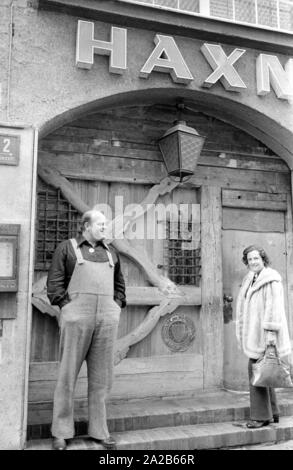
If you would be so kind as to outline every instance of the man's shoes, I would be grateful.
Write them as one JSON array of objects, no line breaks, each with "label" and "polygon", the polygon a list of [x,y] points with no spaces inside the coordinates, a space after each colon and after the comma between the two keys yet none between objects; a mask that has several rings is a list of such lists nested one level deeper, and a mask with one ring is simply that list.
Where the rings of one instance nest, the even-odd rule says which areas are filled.
[{"label": "man's shoes", "polygon": [[116,440],[111,436],[109,436],[109,437],[102,440],[94,438],[92,438],[94,441],[100,444],[104,447],[109,450],[114,449],[116,449],[116,444],[117,446]]},{"label": "man's shoes", "polygon": [[260,428],[264,426],[266,426],[270,424],[270,422],[269,420],[263,421],[251,420],[247,422],[246,425],[247,428]]},{"label": "man's shoes", "polygon": [[279,423],[279,415],[273,415],[273,422],[275,423]]},{"label": "man's shoes", "polygon": [[53,450],[66,450],[67,444],[65,439],[61,438],[59,438],[53,437],[53,439],[52,446]]}]

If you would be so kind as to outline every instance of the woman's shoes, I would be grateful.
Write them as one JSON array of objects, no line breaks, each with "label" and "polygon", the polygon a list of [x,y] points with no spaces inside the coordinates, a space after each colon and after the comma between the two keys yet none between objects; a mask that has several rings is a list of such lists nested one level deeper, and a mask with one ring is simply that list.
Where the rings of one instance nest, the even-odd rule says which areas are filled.
[{"label": "woman's shoes", "polygon": [[99,439],[93,438],[91,437],[92,440],[100,444],[106,448],[106,449],[111,450],[116,449],[117,444],[115,439],[111,436],[109,436],[109,437],[102,440],[103,439]]},{"label": "woman's shoes", "polygon": [[61,438],[53,437],[52,446],[53,450],[66,450],[67,444],[65,439]]},{"label": "woman's shoes", "polygon": [[279,423],[279,415],[273,415],[273,422],[275,423]]},{"label": "woman's shoes", "polygon": [[247,428],[260,428],[264,426],[266,426],[270,424],[270,422],[269,420],[263,421],[251,420],[247,422],[246,425]]}]

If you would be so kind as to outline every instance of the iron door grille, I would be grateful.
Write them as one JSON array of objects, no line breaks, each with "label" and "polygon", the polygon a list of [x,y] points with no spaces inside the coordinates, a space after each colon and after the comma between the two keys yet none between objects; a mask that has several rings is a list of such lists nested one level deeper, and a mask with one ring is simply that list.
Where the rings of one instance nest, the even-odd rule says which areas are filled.
[{"label": "iron door grille", "polygon": [[75,237],[79,229],[80,214],[62,195],[60,189],[55,189],[40,183],[37,195],[37,222],[36,245],[35,268],[38,270],[47,270],[50,266],[53,254],[58,244],[64,240]]},{"label": "iron door grille", "polygon": [[174,222],[169,220],[167,223],[166,237],[164,249],[164,266],[167,272],[168,277],[175,283],[179,285],[188,285],[199,286],[201,277],[201,256],[199,243],[192,236],[194,229],[198,227],[198,224],[193,224],[192,222],[184,223],[178,221]]}]

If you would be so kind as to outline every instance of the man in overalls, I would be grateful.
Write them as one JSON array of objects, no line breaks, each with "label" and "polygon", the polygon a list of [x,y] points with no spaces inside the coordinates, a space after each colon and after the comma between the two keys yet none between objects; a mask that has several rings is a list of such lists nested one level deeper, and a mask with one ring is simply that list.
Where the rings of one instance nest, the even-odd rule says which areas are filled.
[{"label": "man in overalls", "polygon": [[105,399],[112,385],[114,360],[114,345],[117,335],[120,311],[126,304],[125,297],[125,282],[121,271],[119,258],[115,250],[104,243],[106,219],[103,213],[93,210],[85,213],[82,218],[82,232],[79,237],[62,242],[56,249],[48,275],[47,294],[51,304],[61,307],[59,358],[60,363],[57,383],[54,396],[53,419],[52,426],[53,450],[65,450],[67,444],[66,440],[74,437],[74,390],[78,374],[85,359],[87,363],[88,377],[88,410],[89,418],[88,433],[90,437],[99,442],[106,448],[115,448],[115,441],[109,434],[106,417]]}]

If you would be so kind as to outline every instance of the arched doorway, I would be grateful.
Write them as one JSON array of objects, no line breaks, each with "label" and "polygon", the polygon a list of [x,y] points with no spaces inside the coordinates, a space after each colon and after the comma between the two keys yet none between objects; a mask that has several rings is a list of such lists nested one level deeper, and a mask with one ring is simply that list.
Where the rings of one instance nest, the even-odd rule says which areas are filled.
[{"label": "arched doorway", "polygon": [[[222,371],[224,350],[230,351],[233,345],[231,328],[233,317],[223,316],[223,293],[230,294],[227,290],[235,280],[235,290],[241,273],[231,261],[235,259],[236,249],[257,233],[266,234],[269,246],[272,232],[280,237],[273,246],[289,247],[292,230],[290,196],[291,192],[290,171],[285,162],[259,140],[233,126],[202,111],[203,106],[199,102],[184,117],[188,124],[208,137],[194,177],[189,182],[157,194],[155,202],[166,206],[171,203],[195,205],[197,217],[187,230],[194,233],[193,244],[185,246],[178,231],[175,238],[170,236],[165,240],[132,240],[131,247],[142,254],[141,264],[122,254],[123,267],[128,288],[129,298],[127,310],[122,314],[119,333],[121,357],[117,361],[116,381],[111,396],[112,400],[158,396],[193,394],[199,389],[222,386],[225,376]],[[56,129],[42,138],[40,142],[39,166],[41,178],[38,183],[38,214],[35,282],[44,278],[56,243],[73,234],[76,227],[77,210],[72,201],[68,202],[64,192],[48,182],[41,171],[46,166],[59,171],[68,181],[79,201],[88,206],[103,202],[115,210],[115,196],[123,196],[123,208],[132,203],[142,203],[167,175],[157,145],[157,140],[176,118],[175,107],[159,100],[155,103],[109,108],[85,115]],[[35,301],[31,345],[31,362],[28,424],[32,433],[41,426],[44,434],[50,425],[58,354],[58,329],[56,320]],[[122,342],[145,321],[150,310],[160,307],[162,298],[151,282],[150,275],[142,269],[143,262],[150,263],[157,275],[167,274],[186,294],[181,305],[168,305],[144,336],[131,345]],[[76,403],[79,419],[83,424],[86,414],[86,371],[82,370],[78,383]],[[267,223],[266,215],[275,203],[274,223]],[[287,270],[288,252],[283,257],[281,270]],[[235,210],[243,215],[243,219],[235,223]],[[254,216],[259,224],[250,223]],[[158,224],[166,222],[158,219]]]}]

